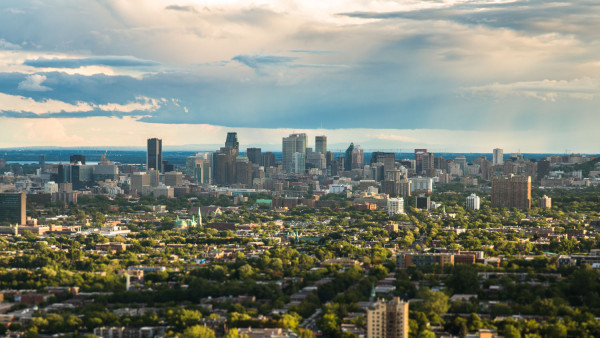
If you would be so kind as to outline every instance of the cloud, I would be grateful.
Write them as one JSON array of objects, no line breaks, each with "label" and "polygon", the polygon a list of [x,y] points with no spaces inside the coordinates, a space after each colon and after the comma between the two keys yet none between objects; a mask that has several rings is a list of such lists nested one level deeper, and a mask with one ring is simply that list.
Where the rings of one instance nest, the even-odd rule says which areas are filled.
[{"label": "cloud", "polygon": [[295,53],[316,54],[315,55],[331,54],[335,53],[335,51],[325,50],[290,50],[290,52]]},{"label": "cloud", "polygon": [[168,5],[170,6],[166,6],[165,9],[170,10],[181,11],[186,12],[197,13],[197,11],[195,7],[193,6],[188,6],[172,5]]},{"label": "cloud", "polygon": [[486,85],[463,88],[462,91],[476,95],[481,95],[503,97],[513,95],[520,95],[534,98],[542,100],[554,101],[560,97],[565,97],[590,100],[600,95],[600,79],[585,78],[570,80],[551,80],[547,79],[539,81],[530,81],[500,84],[502,83],[494,83]]},{"label": "cloud", "polygon": [[157,62],[148,60],[139,59],[132,56],[98,56],[100,57],[77,58],[42,58],[25,60],[24,65],[39,68],[79,68],[89,66],[99,66],[122,67],[151,67],[161,65]]},{"label": "cloud", "polygon": [[6,40],[2,38],[1,40],[0,38],[0,49],[9,50],[18,50],[22,48],[20,45],[15,44],[11,43]]},{"label": "cloud", "polygon": [[34,74],[30,75],[24,80],[18,84],[18,89],[30,91],[48,91],[52,89],[41,84],[47,79],[46,76],[38,74]]},{"label": "cloud", "polygon": [[274,65],[283,65],[288,64],[298,59],[297,57],[280,56],[266,55],[238,55],[232,58],[233,61],[236,61],[254,69],[259,69],[265,66]]},{"label": "cloud", "polygon": [[88,102],[78,101],[74,103],[69,103],[52,99],[46,99],[37,101],[29,97],[0,93],[0,111],[13,117],[17,117],[22,114],[24,117],[41,116],[52,116],[56,115],[65,116],[61,113],[93,113],[87,116],[100,115],[105,115],[104,112],[132,113],[151,112],[157,110],[164,101],[145,97],[136,97],[135,100],[122,104],[115,103],[97,104]]}]

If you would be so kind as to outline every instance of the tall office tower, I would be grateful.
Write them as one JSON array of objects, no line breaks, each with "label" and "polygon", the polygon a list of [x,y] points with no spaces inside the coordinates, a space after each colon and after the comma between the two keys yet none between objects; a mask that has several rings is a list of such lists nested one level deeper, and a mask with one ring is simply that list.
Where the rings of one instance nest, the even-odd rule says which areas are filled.
[{"label": "tall office tower", "polygon": [[93,171],[94,167],[90,165],[83,165],[78,164],[70,166],[71,172],[71,179],[70,181],[73,185],[73,189],[79,190],[83,188],[91,183],[93,179]]},{"label": "tall office tower", "polygon": [[356,145],[352,151],[352,169],[362,169],[364,166],[364,152],[361,146],[360,145]]},{"label": "tall office tower", "polygon": [[39,166],[43,169],[45,165],[45,156],[44,154],[40,154],[38,157],[38,162]]},{"label": "tall office tower", "polygon": [[494,166],[497,165],[501,165],[504,163],[503,158],[503,149],[497,148],[496,147],[493,151],[493,160],[492,162]]},{"label": "tall office tower", "polygon": [[421,173],[423,169],[422,160],[424,152],[425,153],[427,153],[427,149],[416,149],[414,150],[415,164],[415,169],[416,173]]},{"label": "tall office tower", "polygon": [[329,167],[330,167],[335,160],[335,153],[330,151],[327,151],[326,155],[325,153],[326,162],[326,166]]},{"label": "tall office tower", "polygon": [[0,193],[0,223],[7,222],[11,224],[24,225],[26,224],[26,194],[22,192],[18,193]]},{"label": "tall office tower", "polygon": [[247,148],[246,155],[247,158],[254,164],[263,165],[261,148]]},{"label": "tall office tower", "polygon": [[311,168],[326,169],[326,159],[323,153],[317,152],[307,152],[305,161],[306,165],[307,168]]},{"label": "tall office tower", "polygon": [[367,338],[408,338],[409,330],[409,303],[402,301],[398,296],[388,301],[380,299],[375,303],[371,305],[367,308],[366,335]]},{"label": "tall office tower", "polygon": [[222,147],[219,151],[215,156],[215,169],[214,173],[215,183],[218,185],[230,185],[236,183],[236,163],[237,151],[235,148],[227,147]]},{"label": "tall office tower", "polygon": [[550,209],[551,207],[551,198],[546,195],[543,195],[539,200],[539,207],[545,209]]},{"label": "tall office tower", "polygon": [[351,143],[345,152],[344,163],[344,171],[351,171],[352,169],[352,154],[354,150],[354,145],[355,144]]},{"label": "tall office tower", "polygon": [[320,153],[324,155],[327,153],[327,137],[323,135],[324,136],[315,136],[315,152]]},{"label": "tall office tower", "polygon": [[275,154],[272,152],[266,152],[266,153],[262,155],[262,164],[265,168],[274,167],[275,165]]},{"label": "tall office tower", "polygon": [[83,155],[77,154],[75,155],[71,155],[70,158],[70,163],[73,164],[79,164],[77,163],[84,165],[86,164],[86,157]]},{"label": "tall office tower", "polygon": [[238,139],[237,132],[228,132],[227,135],[225,145],[225,147],[234,148],[237,152],[236,157],[238,153],[239,155],[239,143]]},{"label": "tall office tower", "polygon": [[434,176],[431,171],[434,171],[435,167],[435,160],[434,153],[432,152],[426,152],[421,154],[422,171],[428,175],[429,176]]},{"label": "tall office tower", "polygon": [[395,169],[395,153],[393,152],[373,152],[371,155],[371,159],[370,163],[371,165],[375,163],[383,163],[384,165],[384,171],[392,170]]},{"label": "tall office tower", "polygon": [[292,155],[291,172],[301,174],[305,173],[305,166],[306,168],[305,161],[305,154],[304,154],[300,152],[296,152]]},{"label": "tall office tower", "polygon": [[441,157],[434,157],[434,168],[437,169],[444,170],[448,171],[448,162],[445,158],[440,156]]},{"label": "tall office tower", "polygon": [[492,207],[505,208],[529,209],[531,205],[531,177],[527,176],[515,175],[511,174],[508,176],[495,176],[492,181]]},{"label": "tall office tower", "polygon": [[466,205],[467,209],[474,210],[479,210],[480,208],[480,199],[475,193],[472,194],[466,198]]},{"label": "tall office tower", "polygon": [[252,187],[252,162],[247,159],[249,158],[243,157],[236,157],[236,178],[235,183],[243,184],[247,187]]},{"label": "tall office tower", "polygon": [[300,134],[290,134],[289,137],[284,137],[282,140],[282,155],[283,169],[288,172],[292,171],[291,167],[293,154],[297,152],[301,153],[305,155],[307,146],[307,136],[304,132]]},{"label": "tall office tower", "polygon": [[162,163],[163,165],[162,152],[162,140],[157,138],[152,138],[147,140],[147,169],[153,169],[163,173],[163,168]]}]

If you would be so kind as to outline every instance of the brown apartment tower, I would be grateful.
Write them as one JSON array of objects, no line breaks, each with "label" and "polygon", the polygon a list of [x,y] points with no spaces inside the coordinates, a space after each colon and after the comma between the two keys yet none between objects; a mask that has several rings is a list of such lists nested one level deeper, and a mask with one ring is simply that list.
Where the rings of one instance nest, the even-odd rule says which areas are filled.
[{"label": "brown apartment tower", "polygon": [[531,176],[514,175],[512,174],[508,176],[497,176],[493,178],[492,183],[492,200],[491,198],[492,207],[505,208],[529,209],[531,205]]}]

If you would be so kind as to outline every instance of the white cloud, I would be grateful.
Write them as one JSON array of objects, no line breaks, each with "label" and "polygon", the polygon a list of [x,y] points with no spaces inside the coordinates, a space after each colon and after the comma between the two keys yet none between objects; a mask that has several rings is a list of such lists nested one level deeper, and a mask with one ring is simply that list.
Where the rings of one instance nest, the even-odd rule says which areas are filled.
[{"label": "white cloud", "polygon": [[29,97],[0,93],[0,111],[24,113],[28,112],[38,115],[43,115],[64,112],[71,113],[84,112],[88,112],[96,110],[128,113],[136,111],[145,111],[150,112],[159,108],[160,104],[158,100],[145,97],[137,97],[135,101],[124,104],[111,103],[103,104],[97,104],[85,102],[77,102],[73,104],[57,100],[49,99],[37,101]]},{"label": "white cloud", "polygon": [[581,78],[572,80],[555,80],[527,81],[502,84],[498,82],[486,85],[464,88],[463,91],[471,93],[475,95],[481,95],[502,97],[512,95],[517,95],[535,98],[545,101],[554,101],[561,97],[565,97],[590,100],[600,94],[600,79],[588,78]]},{"label": "white cloud", "polygon": [[16,50],[21,49],[21,46],[9,42],[4,39],[0,39],[0,49],[11,50]]},{"label": "white cloud", "polygon": [[48,78],[44,75],[37,74],[33,74],[31,75],[30,75],[24,80],[18,84],[18,88],[22,90],[33,91],[48,91],[52,89],[50,88],[41,84]]}]

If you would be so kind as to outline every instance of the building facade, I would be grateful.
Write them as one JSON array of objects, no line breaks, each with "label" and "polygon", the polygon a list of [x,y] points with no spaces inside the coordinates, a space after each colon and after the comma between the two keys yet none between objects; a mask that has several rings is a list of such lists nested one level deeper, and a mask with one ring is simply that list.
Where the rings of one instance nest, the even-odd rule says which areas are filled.
[{"label": "building facade", "polygon": [[404,199],[402,198],[388,198],[387,203],[387,212],[389,216],[393,216],[397,214],[404,214]]},{"label": "building facade", "polygon": [[320,153],[324,155],[327,153],[327,137],[323,135],[321,136],[315,136],[315,152]]},{"label": "building facade", "polygon": [[479,210],[480,208],[480,197],[473,193],[474,194],[472,194],[466,198],[466,205],[467,209],[474,210]]},{"label": "building facade", "polygon": [[507,176],[495,176],[492,181],[492,207],[503,208],[508,208],[529,209],[531,206],[531,176],[514,175],[512,174]]},{"label": "building facade", "polygon": [[376,302],[367,308],[366,338],[408,338],[409,328],[408,318],[409,312],[409,303],[402,301],[399,297],[395,297],[394,299],[387,301],[381,299]]},{"label": "building facade", "polygon": [[504,163],[503,158],[503,149],[497,148],[496,147],[493,151],[493,160],[492,162],[494,166],[497,165],[501,165]]},{"label": "building facade", "polygon": [[153,169],[163,173],[163,167],[162,144],[162,140],[157,138],[152,138],[147,140],[147,169]]},{"label": "building facade", "polygon": [[11,224],[24,225],[26,224],[26,194],[22,192],[18,193],[0,193],[0,222],[7,222]]},{"label": "building facade", "polygon": [[543,195],[539,200],[539,207],[545,209],[550,209],[551,207],[551,198],[545,195]]}]

